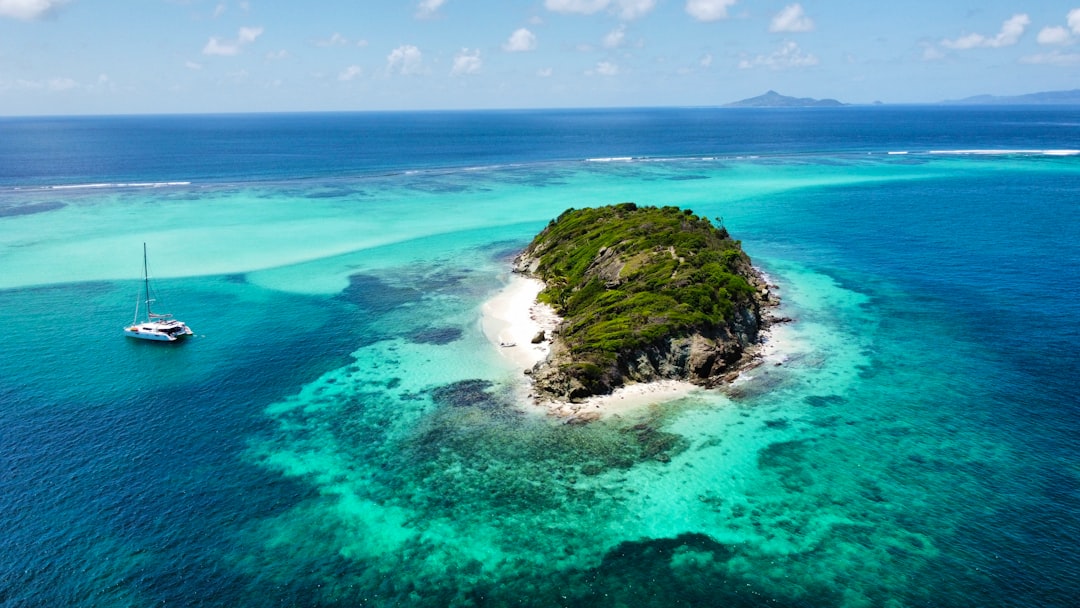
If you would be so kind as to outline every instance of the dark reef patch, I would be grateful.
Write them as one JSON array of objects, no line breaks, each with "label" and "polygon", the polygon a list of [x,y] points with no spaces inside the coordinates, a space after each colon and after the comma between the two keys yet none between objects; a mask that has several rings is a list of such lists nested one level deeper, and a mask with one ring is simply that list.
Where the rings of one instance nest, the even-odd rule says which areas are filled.
[{"label": "dark reef patch", "polygon": [[831,589],[791,589],[782,591],[767,589],[761,582],[740,573],[730,562],[738,556],[738,549],[719,542],[706,534],[686,533],[675,537],[623,542],[611,549],[597,567],[572,574],[574,580],[563,588],[566,596],[557,604],[568,606],[633,606],[637,607],[710,606],[733,608],[768,606],[803,607],[841,605],[841,598]]},{"label": "dark reef patch", "polygon": [[421,301],[425,295],[423,290],[413,287],[400,287],[392,285],[376,276],[359,273],[349,276],[349,286],[337,297],[374,313],[384,313],[405,305]]},{"label": "dark reef patch", "polygon": [[441,386],[431,390],[432,398],[436,405],[454,407],[472,407],[489,408],[496,406],[496,400],[489,390],[493,385],[491,381],[472,379]]},{"label": "dark reef patch", "polygon": [[462,328],[452,327],[424,327],[411,332],[408,337],[409,341],[414,343],[421,344],[443,345],[451,343],[461,339],[463,332]]},{"label": "dark reef patch", "polygon": [[825,407],[833,405],[839,405],[845,403],[847,399],[839,395],[812,395],[804,398],[804,402],[814,407]]},{"label": "dark reef patch", "polygon": [[36,203],[24,205],[8,205],[0,204],[0,217],[11,217],[36,214],[52,211],[66,207],[66,203],[55,201]]}]

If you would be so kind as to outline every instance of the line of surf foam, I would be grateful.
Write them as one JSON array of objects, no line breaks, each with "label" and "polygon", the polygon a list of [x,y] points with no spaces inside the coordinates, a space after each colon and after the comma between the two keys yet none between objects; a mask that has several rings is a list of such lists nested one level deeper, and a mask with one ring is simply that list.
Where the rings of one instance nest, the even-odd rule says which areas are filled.
[{"label": "line of surf foam", "polygon": [[165,181],[163,182],[113,182],[70,184],[61,184],[38,186],[16,186],[11,189],[17,191],[56,191],[79,190],[122,189],[159,188],[190,186],[194,182],[188,181]]},{"label": "line of surf foam", "polygon": [[1070,156],[1075,156],[1080,155],[1080,150],[1072,149],[955,149],[951,150],[930,150],[927,154],[938,155],[984,155],[988,156],[999,155]]}]

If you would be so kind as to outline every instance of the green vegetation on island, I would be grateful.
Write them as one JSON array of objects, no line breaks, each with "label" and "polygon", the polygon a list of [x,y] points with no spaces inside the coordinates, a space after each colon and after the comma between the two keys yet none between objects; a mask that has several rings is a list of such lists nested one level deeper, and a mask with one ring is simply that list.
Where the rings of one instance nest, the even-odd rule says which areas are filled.
[{"label": "green vegetation on island", "polygon": [[672,378],[710,384],[739,360],[745,348],[756,341],[761,324],[760,304],[768,299],[768,290],[745,253],[723,226],[679,207],[640,207],[631,202],[607,207],[567,210],[540,232],[518,260],[518,269],[536,276],[547,285],[538,298],[554,307],[563,320],[553,341],[552,357],[533,370],[540,391],[555,397],[572,399],[607,392],[626,382]]}]

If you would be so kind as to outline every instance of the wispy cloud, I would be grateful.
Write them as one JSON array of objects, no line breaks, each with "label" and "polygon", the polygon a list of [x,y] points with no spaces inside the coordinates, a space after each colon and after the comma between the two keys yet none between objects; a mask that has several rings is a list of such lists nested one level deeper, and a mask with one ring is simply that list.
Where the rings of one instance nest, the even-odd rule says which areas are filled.
[{"label": "wispy cloud", "polygon": [[933,62],[934,61],[939,61],[945,58],[947,55],[932,43],[922,43],[923,50],[922,57],[923,61]]},{"label": "wispy cloud", "polygon": [[529,30],[525,28],[519,28],[512,33],[502,47],[506,52],[522,52],[535,50],[537,46],[536,36]]},{"label": "wispy cloud", "polygon": [[561,13],[593,14],[605,9],[610,4],[610,0],[545,0],[544,5],[549,11]]},{"label": "wispy cloud", "polygon": [[607,61],[602,61],[597,63],[596,67],[594,69],[586,71],[586,75],[592,76],[593,75],[606,76],[610,77],[619,74],[620,71],[618,65]]},{"label": "wispy cloud", "polygon": [[619,47],[623,44],[625,37],[626,29],[626,25],[620,25],[604,36],[603,45],[606,48],[615,48]]},{"label": "wispy cloud", "polygon": [[784,32],[789,33],[808,32],[814,30],[814,22],[806,15],[801,4],[797,3],[792,5],[787,6],[776,15],[771,22],[769,32]]},{"label": "wispy cloud", "polygon": [[741,69],[749,69],[757,67],[763,67],[775,70],[808,67],[818,65],[819,61],[817,57],[801,50],[795,42],[787,40],[779,49],[768,55],[759,55],[755,57],[742,59],[737,66]]},{"label": "wispy cloud", "polygon": [[349,39],[338,32],[334,32],[329,38],[317,40],[315,41],[315,45],[321,47],[325,47],[346,46],[350,44]]},{"label": "wispy cloud", "polygon": [[551,12],[582,14],[588,15],[607,10],[619,18],[625,20],[631,20],[639,18],[649,13],[655,8],[657,0],[545,0],[544,6]]},{"label": "wispy cloud", "polygon": [[28,21],[40,19],[54,14],[59,8],[68,3],[68,0],[0,0],[0,17],[5,17]]},{"label": "wispy cloud", "polygon": [[1004,21],[1001,29],[995,36],[987,36],[976,33],[972,33],[953,40],[943,40],[941,44],[949,49],[964,50],[976,48],[1000,48],[1015,45],[1031,22],[1030,17],[1026,14],[1017,14]]},{"label": "wispy cloud", "polygon": [[239,31],[236,39],[228,40],[222,40],[213,36],[207,43],[202,50],[203,55],[232,56],[239,54],[243,48],[256,40],[264,31],[262,27],[242,27]]},{"label": "wispy cloud", "polygon": [[440,8],[445,4],[446,0],[421,0],[417,8],[416,17],[422,19],[428,19],[436,17]]},{"label": "wispy cloud", "polygon": [[1025,64],[1038,65],[1067,66],[1080,66],[1080,53],[1066,53],[1056,49],[1051,52],[1021,57],[1020,62]]},{"label": "wispy cloud", "polygon": [[482,66],[482,61],[479,50],[472,50],[464,48],[455,55],[452,68],[450,74],[452,76],[462,76],[479,72]]},{"label": "wispy cloud", "polygon": [[614,11],[620,19],[631,20],[644,16],[653,10],[656,4],[656,0],[615,0],[613,7]]},{"label": "wispy cloud", "polygon": [[398,73],[404,75],[413,75],[422,73],[423,68],[422,61],[422,53],[419,48],[413,45],[403,45],[394,49],[387,57],[387,68],[390,73]]},{"label": "wispy cloud", "polygon": [[61,92],[66,92],[74,89],[85,88],[77,81],[67,77],[56,77],[47,79],[33,80],[19,79],[12,81],[6,81],[0,80],[0,90],[19,90]]},{"label": "wispy cloud", "polygon": [[685,7],[686,12],[699,21],[710,22],[728,18],[728,9],[735,4],[738,0],[687,0]]},{"label": "wispy cloud", "polygon": [[363,69],[357,65],[350,65],[341,71],[338,76],[338,81],[345,82],[351,81],[363,75]]}]

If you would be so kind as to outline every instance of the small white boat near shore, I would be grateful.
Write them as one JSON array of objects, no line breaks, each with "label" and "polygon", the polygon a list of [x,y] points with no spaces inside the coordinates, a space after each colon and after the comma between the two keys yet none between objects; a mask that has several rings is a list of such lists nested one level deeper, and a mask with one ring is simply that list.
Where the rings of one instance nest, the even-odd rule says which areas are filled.
[{"label": "small white boat near shore", "polygon": [[[151,308],[151,304],[155,301],[152,295],[149,279],[146,245],[144,242],[144,288],[136,302],[135,316],[132,324],[124,328],[124,336],[141,339],[172,342],[194,333],[184,322],[172,318],[172,314],[162,313],[154,313]],[[145,303],[145,319],[140,321],[140,302]]]}]

